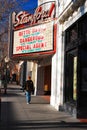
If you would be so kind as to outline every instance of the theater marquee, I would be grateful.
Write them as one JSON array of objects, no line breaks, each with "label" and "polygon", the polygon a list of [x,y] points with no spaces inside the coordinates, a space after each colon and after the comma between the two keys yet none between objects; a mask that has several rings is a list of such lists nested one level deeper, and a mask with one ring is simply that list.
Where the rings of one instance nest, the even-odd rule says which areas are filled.
[{"label": "theater marquee", "polygon": [[54,54],[56,50],[56,37],[57,25],[55,23],[55,2],[51,2],[49,8],[49,9],[44,10],[43,5],[39,6],[36,10],[34,14],[29,14],[28,12],[24,11],[20,11],[19,13],[13,12],[11,16],[10,23],[10,44],[9,48],[10,54],[10,58],[17,59],[22,59],[22,60],[26,59],[30,60],[44,57],[45,56]]},{"label": "theater marquee", "polygon": [[50,23],[47,23],[39,25],[32,27],[25,28],[20,30],[14,31],[13,46],[13,54],[17,54],[32,53],[37,52],[52,51],[54,49],[53,46],[53,22],[48,22]]}]

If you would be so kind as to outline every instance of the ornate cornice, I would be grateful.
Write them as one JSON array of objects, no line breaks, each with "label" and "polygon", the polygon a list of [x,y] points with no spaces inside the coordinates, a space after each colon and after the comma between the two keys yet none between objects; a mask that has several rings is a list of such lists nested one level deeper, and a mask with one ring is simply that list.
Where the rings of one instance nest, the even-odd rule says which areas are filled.
[{"label": "ornate cornice", "polygon": [[78,8],[84,4],[86,0],[77,0],[73,2],[67,7],[67,9],[63,11],[63,12],[59,17],[59,23],[62,24],[66,21],[67,21],[69,17],[73,15],[74,12],[78,10]]}]

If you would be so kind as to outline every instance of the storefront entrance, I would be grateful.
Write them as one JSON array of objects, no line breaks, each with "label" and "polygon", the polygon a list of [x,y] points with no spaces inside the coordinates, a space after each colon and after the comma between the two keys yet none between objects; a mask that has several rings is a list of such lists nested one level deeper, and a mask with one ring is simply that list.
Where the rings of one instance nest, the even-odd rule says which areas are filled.
[{"label": "storefront entrance", "polygon": [[37,78],[38,76],[37,81],[37,95],[46,95],[46,96],[51,94],[51,65],[46,65],[44,66],[40,66],[38,67]]},{"label": "storefront entrance", "polygon": [[80,70],[79,68],[78,84],[78,90],[77,95],[78,93],[77,106],[77,117],[80,118],[87,118],[87,45],[85,45],[87,44],[83,45],[78,49],[80,49],[79,52],[79,66]]},{"label": "storefront entrance", "polygon": [[65,67],[66,65],[65,70],[65,97],[66,111],[68,111],[73,114],[74,111],[75,113],[76,108],[77,94],[77,58],[78,60],[77,55],[77,49],[67,52],[66,57],[66,63]]},{"label": "storefront entrance", "polygon": [[76,89],[77,91],[77,50],[73,50],[75,51],[71,51],[67,53],[66,68],[66,76],[67,74],[66,79],[66,90],[67,96],[66,97],[66,101],[75,102],[77,98]]},{"label": "storefront entrance", "polygon": [[66,60],[65,75],[65,102],[67,111],[71,113],[76,115],[78,119],[79,118],[87,118],[87,45],[85,44],[83,45],[81,45],[77,51],[77,49],[67,52],[66,56]]},{"label": "storefront entrance", "polygon": [[71,114],[75,114],[77,118],[87,118],[87,14],[86,14],[83,16],[71,26],[65,31],[65,65],[64,72],[65,70],[64,81],[64,106],[65,110],[71,113]]},{"label": "storefront entrance", "polygon": [[44,69],[44,94],[46,95],[50,95],[51,93],[51,65],[47,66],[45,66]]}]

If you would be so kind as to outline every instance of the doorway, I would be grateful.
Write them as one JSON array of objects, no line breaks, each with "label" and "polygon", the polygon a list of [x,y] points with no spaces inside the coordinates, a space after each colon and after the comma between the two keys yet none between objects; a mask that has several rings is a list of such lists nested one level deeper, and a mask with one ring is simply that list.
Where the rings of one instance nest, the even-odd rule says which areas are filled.
[{"label": "doorway", "polygon": [[50,95],[51,93],[51,65],[47,65],[49,66],[45,66],[44,69],[44,95]]},{"label": "doorway", "polygon": [[67,102],[74,103],[75,105],[77,98],[77,50],[73,50],[66,53],[66,58],[65,73],[65,102]]},{"label": "doorway", "polygon": [[86,118],[87,120],[87,45],[81,45],[79,48],[79,72],[78,81],[79,79],[78,86],[78,93],[77,108],[77,118]]}]

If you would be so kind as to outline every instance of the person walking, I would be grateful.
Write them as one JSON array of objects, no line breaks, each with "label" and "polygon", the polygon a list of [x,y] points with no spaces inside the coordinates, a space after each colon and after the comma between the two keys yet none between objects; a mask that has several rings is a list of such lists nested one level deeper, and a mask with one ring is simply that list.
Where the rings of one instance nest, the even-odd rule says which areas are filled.
[{"label": "person walking", "polygon": [[7,94],[7,78],[5,74],[3,74],[2,78],[2,82],[4,89],[4,94]]},{"label": "person walking", "polygon": [[25,85],[26,95],[25,93],[26,97],[27,104],[30,104],[31,100],[31,93],[33,92],[34,88],[33,81],[31,80],[31,76],[29,76],[27,81],[26,81]]}]

